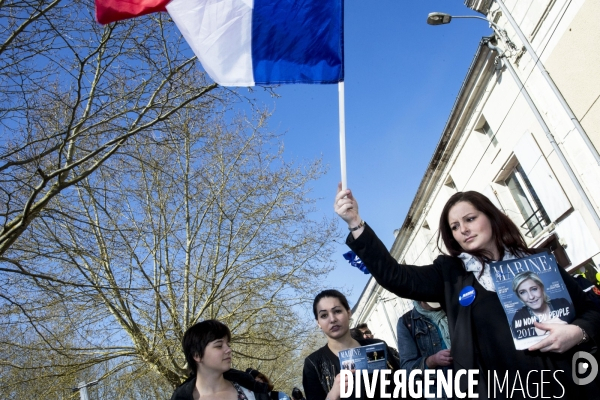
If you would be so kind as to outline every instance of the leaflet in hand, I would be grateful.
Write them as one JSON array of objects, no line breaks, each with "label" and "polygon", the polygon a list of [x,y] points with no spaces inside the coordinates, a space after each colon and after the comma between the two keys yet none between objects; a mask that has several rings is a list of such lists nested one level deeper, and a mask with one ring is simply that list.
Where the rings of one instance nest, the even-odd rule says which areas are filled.
[{"label": "leaflet in hand", "polygon": [[366,369],[370,373],[378,369],[387,369],[387,351],[385,343],[381,342],[341,351],[338,354],[342,370],[362,370]]},{"label": "leaflet in hand", "polygon": [[522,258],[490,263],[491,274],[496,290],[505,312],[509,323],[516,349],[523,350],[540,341],[548,335],[547,331],[535,327],[534,322],[549,324],[567,324],[573,321],[575,317],[575,312],[572,301],[561,276],[554,256],[548,253],[541,253]]}]

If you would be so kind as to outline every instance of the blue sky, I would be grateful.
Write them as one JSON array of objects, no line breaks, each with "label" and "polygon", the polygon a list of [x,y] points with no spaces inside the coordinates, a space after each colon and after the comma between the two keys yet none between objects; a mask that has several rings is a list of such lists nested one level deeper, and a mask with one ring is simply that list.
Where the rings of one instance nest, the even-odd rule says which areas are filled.
[{"label": "blue sky", "polygon": [[[480,15],[464,6],[461,0],[371,0],[367,1],[347,0],[345,4],[345,70],[347,163],[348,185],[358,200],[361,215],[375,230],[389,249],[393,242],[393,231],[401,226],[436,145],[481,38],[492,33],[485,21],[458,19],[445,26],[430,26],[426,24],[427,13],[437,11],[458,15]],[[336,85],[285,85],[275,91],[282,97],[275,99],[258,95],[274,111],[269,126],[280,133],[285,133],[284,139],[286,158],[300,160],[321,157],[329,167],[329,173],[314,185],[314,196],[321,198],[318,205],[320,215],[334,216],[332,204],[337,184],[340,180],[339,153],[338,90]],[[343,288],[353,307],[369,277],[351,266],[341,256],[348,249],[341,243],[333,256],[338,261],[337,266],[328,276],[330,287]]]}]

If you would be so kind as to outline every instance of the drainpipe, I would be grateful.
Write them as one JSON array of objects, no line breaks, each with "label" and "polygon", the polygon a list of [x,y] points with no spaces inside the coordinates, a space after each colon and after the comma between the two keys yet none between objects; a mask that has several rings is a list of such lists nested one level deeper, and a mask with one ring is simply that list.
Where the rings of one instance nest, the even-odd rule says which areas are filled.
[{"label": "drainpipe", "polygon": [[552,90],[583,140],[586,144],[589,150],[594,157],[598,165],[600,165],[600,155],[577,118],[574,114],[561,93],[547,71],[531,45],[512,16],[502,0],[495,0],[502,12],[506,17],[535,63],[544,78]]},{"label": "drainpipe", "polygon": [[498,61],[500,65],[506,66],[520,89],[520,90],[543,130],[566,171],[593,219],[599,229],[600,229],[600,218],[576,176],[570,165],[566,159],[562,151],[556,142],[550,130],[530,96],[527,90],[510,62],[503,62],[504,54],[503,50],[496,46],[492,45],[489,40],[486,45],[492,50],[498,51]]}]

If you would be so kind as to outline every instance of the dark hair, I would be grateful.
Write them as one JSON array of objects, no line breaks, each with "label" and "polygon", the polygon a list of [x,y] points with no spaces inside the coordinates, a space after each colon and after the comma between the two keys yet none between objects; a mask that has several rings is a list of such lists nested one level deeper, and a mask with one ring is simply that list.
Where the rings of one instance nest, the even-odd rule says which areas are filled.
[{"label": "dark hair", "polygon": [[207,345],[211,342],[226,337],[229,342],[231,339],[231,333],[228,327],[219,321],[214,319],[212,320],[207,320],[197,323],[186,330],[182,342],[183,351],[189,368],[194,376],[197,372],[197,364],[194,358],[196,356],[202,358],[204,354]]},{"label": "dark hair", "polygon": [[350,307],[348,301],[344,295],[340,292],[334,289],[328,289],[320,292],[315,298],[313,302],[313,311],[315,319],[318,319],[317,310],[317,305],[322,298],[329,297],[337,298],[345,309],[349,311]]},{"label": "dark hair", "polygon": [[[468,202],[479,211],[486,215],[490,222],[494,241],[499,253],[500,259],[504,258],[504,251],[506,250],[515,255],[533,254],[533,251],[528,248],[524,239],[519,229],[510,218],[503,213],[484,195],[475,191],[467,191],[465,192],[458,192],[451,196],[444,206],[440,218],[437,242],[437,247],[442,253],[444,252],[440,245],[441,240],[450,255],[456,257],[465,251],[454,238],[451,227],[448,222],[448,217],[450,209],[459,202]],[[468,251],[468,253],[477,258],[483,264],[493,256],[484,250]]]},{"label": "dark hair", "polygon": [[363,333],[357,328],[354,328],[350,330],[350,334],[352,338],[358,341],[364,339]]},{"label": "dark hair", "polygon": [[257,378],[261,379],[264,383],[268,385],[268,389],[269,391],[273,391],[274,387],[275,386],[271,383],[269,378],[258,370],[251,368],[247,368],[245,372],[249,374],[256,380],[256,378]]},{"label": "dark hair", "polygon": [[302,392],[299,388],[295,387],[294,387],[292,391],[292,398],[295,400],[301,400],[305,397],[304,396]]},{"label": "dark hair", "polygon": [[358,324],[355,328],[360,330],[364,329],[368,329],[368,325],[365,323],[360,323],[362,324]]}]

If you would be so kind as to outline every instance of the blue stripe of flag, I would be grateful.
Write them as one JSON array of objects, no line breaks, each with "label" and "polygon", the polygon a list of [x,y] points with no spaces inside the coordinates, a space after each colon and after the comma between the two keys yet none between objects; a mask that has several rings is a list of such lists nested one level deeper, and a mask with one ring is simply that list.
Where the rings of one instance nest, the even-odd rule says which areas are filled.
[{"label": "blue stripe of flag", "polygon": [[343,62],[343,7],[342,0],[254,0],[252,23],[252,54],[254,79],[256,84],[305,83],[336,83],[343,80],[344,75]]}]

